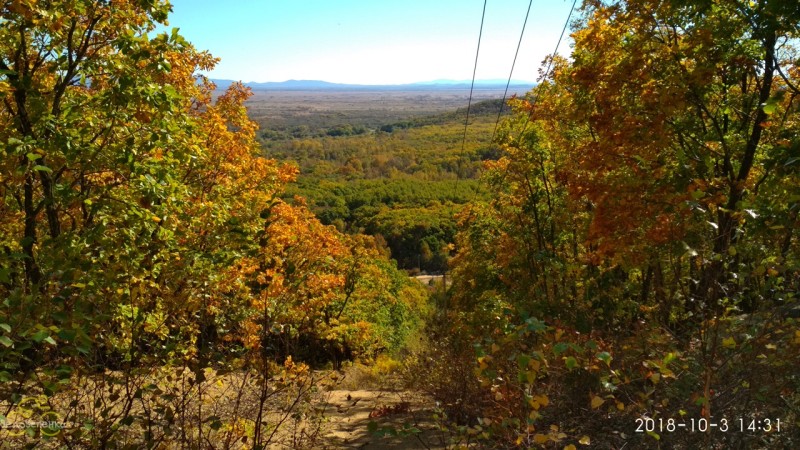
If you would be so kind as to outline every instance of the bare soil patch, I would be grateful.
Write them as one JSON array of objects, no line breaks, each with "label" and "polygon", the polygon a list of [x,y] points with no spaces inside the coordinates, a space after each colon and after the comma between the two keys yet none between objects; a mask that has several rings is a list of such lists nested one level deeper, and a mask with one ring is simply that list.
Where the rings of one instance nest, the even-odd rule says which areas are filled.
[{"label": "bare soil patch", "polygon": [[[362,449],[438,449],[445,448],[442,441],[444,437],[437,429],[432,419],[435,405],[431,399],[417,392],[384,390],[334,390],[326,393],[327,398],[324,403],[326,422],[322,428],[322,448],[333,449],[355,448]],[[389,427],[399,430],[414,427],[419,429],[419,433],[403,433],[399,436],[380,436],[369,431],[369,424],[373,420],[379,428]]]}]

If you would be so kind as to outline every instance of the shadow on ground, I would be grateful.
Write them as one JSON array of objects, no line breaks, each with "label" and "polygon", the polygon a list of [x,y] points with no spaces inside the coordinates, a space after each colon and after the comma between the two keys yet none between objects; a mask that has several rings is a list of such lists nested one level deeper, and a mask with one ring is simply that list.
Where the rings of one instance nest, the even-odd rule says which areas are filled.
[{"label": "shadow on ground", "polygon": [[[322,431],[324,449],[345,449],[349,448],[379,450],[384,449],[445,449],[446,436],[438,430],[433,420],[433,401],[421,394],[407,391],[367,390],[334,390],[328,392],[325,407],[326,422]],[[377,422],[378,428],[391,427],[400,431],[404,426],[417,428],[420,433],[403,433],[399,436],[380,436],[369,431],[369,425],[371,421]]]}]

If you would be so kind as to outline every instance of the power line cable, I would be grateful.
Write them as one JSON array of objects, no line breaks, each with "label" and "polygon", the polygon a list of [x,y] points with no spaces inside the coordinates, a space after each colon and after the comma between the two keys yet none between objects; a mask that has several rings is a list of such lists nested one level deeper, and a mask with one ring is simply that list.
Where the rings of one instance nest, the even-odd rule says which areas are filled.
[{"label": "power line cable", "polygon": [[475,81],[479,55],[482,36],[482,32],[485,18],[486,6],[488,0],[484,0],[481,22],[476,53],[471,84],[464,128],[462,143],[461,154],[459,160],[459,166],[457,169],[457,174],[456,183],[460,178],[460,167],[463,156],[465,150],[465,146],[470,113]]},{"label": "power line cable", "polygon": [[[455,185],[453,189],[453,199],[458,199],[458,188],[461,175],[461,165],[464,158],[466,139],[474,87],[476,77],[478,60],[479,56],[482,37],[482,32],[484,24],[486,8],[488,0],[484,0],[480,27],[473,71],[469,97],[465,120],[461,151],[457,160],[456,177]],[[477,190],[474,194],[477,195]]]},{"label": "power line cable", "polygon": [[[473,76],[469,99],[462,143],[461,155],[459,157],[459,166],[464,153],[469,115],[477,66],[479,52],[487,0],[484,3],[478,42],[478,50],[476,51],[475,66],[473,70]],[[577,4],[577,0],[573,0],[571,7],[566,20],[563,26],[556,45],[545,71],[542,80],[546,79],[549,74],[552,67],[553,59],[557,52],[560,46],[567,29],[573,13]],[[511,77],[513,76],[513,71],[531,7],[532,1],[530,1],[525,19],[512,66],[511,73],[507,84],[503,102],[504,103]],[[530,115],[528,115],[519,136],[523,135],[530,121]],[[456,186],[454,189],[454,199],[457,192],[457,186],[460,179],[460,173],[457,173]],[[535,95],[531,103],[531,108],[536,102],[537,98]],[[477,190],[472,198],[477,197]],[[502,110],[502,103],[501,110],[498,116],[498,121]],[[495,132],[498,126],[496,122],[495,127]],[[494,132],[491,140],[494,141]]]},{"label": "power line cable", "polygon": [[[542,78],[542,82],[545,81],[550,72],[554,58],[562,41],[577,3],[577,0],[574,0],[571,7],[567,18],[565,22],[560,35],[554,51],[548,62],[548,64]],[[522,129],[519,134],[520,138],[523,135],[530,121],[531,116],[529,113],[528,115]],[[534,94],[531,103],[531,112],[539,97]]]},{"label": "power line cable", "polygon": [[[578,0],[574,0],[571,7],[555,48],[549,61],[544,74],[542,80],[546,79],[550,72],[553,60],[562,41]],[[526,130],[531,118],[531,114],[528,114],[525,122],[519,134],[520,138]],[[540,87],[537,85],[534,89],[534,96],[531,102],[531,109],[534,106],[538,98],[535,94],[535,90]],[[513,63],[512,65],[512,73],[513,71]],[[497,124],[496,123],[495,129],[496,131]],[[524,31],[524,25],[523,27],[523,33]],[[494,134],[492,140],[494,140]]]},{"label": "power line cable", "polygon": [[494,142],[494,139],[504,107],[513,73],[523,38],[530,12],[532,6],[533,0],[530,0],[522,28],[514,57],[509,75],[502,100],[501,102],[496,121],[490,142]]}]

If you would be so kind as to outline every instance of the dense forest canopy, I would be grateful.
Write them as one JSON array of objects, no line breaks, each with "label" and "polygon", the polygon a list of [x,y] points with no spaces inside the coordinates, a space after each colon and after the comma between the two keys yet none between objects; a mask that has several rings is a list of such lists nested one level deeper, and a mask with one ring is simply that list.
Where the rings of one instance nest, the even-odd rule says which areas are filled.
[{"label": "dense forest canopy", "polygon": [[309,206],[323,223],[336,225],[342,231],[364,232],[384,239],[400,268],[442,273],[446,270],[449,247],[454,243],[456,226],[455,213],[465,204],[484,195],[484,190],[478,180],[482,160],[496,147],[489,143],[489,135],[497,113],[474,115],[464,148],[464,113],[459,114],[460,122],[451,114],[431,116],[380,127],[391,131],[372,130],[358,135],[331,135],[327,132],[320,136],[289,140],[271,139],[265,142],[266,154],[278,160],[297,164],[300,170],[298,182],[288,187],[285,196],[299,195],[308,200]]},{"label": "dense forest canopy", "polygon": [[490,142],[493,128],[498,118],[499,101],[486,100],[472,105],[468,134],[464,134],[466,108],[452,112],[392,122],[376,128],[366,128],[360,125],[344,128],[304,127],[302,136],[291,138],[297,130],[283,131],[266,128],[261,134],[266,155],[279,161],[296,164],[300,170],[298,182],[287,187],[284,197],[302,196],[323,223],[335,225],[341,231],[364,232],[385,241],[399,268],[443,274],[455,240],[456,212],[469,202],[484,197],[486,192],[478,178],[484,160],[496,158],[498,147]]}]

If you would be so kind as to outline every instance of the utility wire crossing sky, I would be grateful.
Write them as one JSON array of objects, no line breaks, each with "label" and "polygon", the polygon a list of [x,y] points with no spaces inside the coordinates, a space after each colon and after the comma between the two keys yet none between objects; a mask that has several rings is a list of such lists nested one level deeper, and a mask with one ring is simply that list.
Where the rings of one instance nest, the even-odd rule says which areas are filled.
[{"label": "utility wire crossing sky", "polygon": [[[173,13],[170,17],[170,27],[178,27],[183,35],[199,49],[208,50],[222,62],[208,75],[213,78],[239,80],[246,82],[284,81],[290,79],[321,80],[339,83],[366,84],[399,84],[439,80],[467,80],[471,78],[484,0],[228,0],[172,0]],[[505,80],[508,76],[529,0],[488,0],[476,80]],[[542,60],[553,50],[572,4],[571,0],[534,0],[513,76],[515,80],[533,81],[537,79]],[[558,52],[568,56],[570,40],[565,39]]]}]

